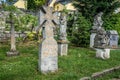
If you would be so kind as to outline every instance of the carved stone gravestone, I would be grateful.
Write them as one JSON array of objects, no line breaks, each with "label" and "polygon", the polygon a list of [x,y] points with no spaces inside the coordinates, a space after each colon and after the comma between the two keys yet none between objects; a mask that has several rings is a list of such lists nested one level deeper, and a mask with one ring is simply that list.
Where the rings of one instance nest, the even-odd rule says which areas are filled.
[{"label": "carved stone gravestone", "polygon": [[108,47],[109,39],[108,41],[109,37],[107,35],[106,31],[102,28],[98,29],[97,33],[94,39],[94,47],[97,48],[107,48]]},{"label": "carved stone gravestone", "polygon": [[59,55],[63,56],[61,55],[67,55],[68,47],[68,43],[66,30],[67,26],[66,14],[62,13],[61,12],[60,20],[60,24],[59,28],[60,26],[59,34],[58,47],[58,51]]},{"label": "carved stone gravestone", "polygon": [[118,44],[119,36],[117,31],[115,30],[111,30],[107,31],[107,33],[110,39],[109,43],[109,47],[113,49],[118,48]]},{"label": "carved stone gravestone", "polygon": [[110,50],[108,46],[109,40],[109,38],[106,32],[103,28],[101,28],[97,30],[97,33],[94,39],[94,46],[93,46],[96,50],[96,57],[99,58],[106,59],[110,58]]},{"label": "carved stone gravestone", "polygon": [[39,71],[43,72],[41,73],[56,72],[54,71],[58,70],[58,46],[56,40],[54,39],[53,28],[53,26],[54,28],[57,23],[58,25],[58,20],[56,15],[54,15],[52,8],[45,6],[43,6],[40,11],[40,25],[42,25],[43,36],[43,40],[41,44],[40,43],[39,56],[39,62],[38,60],[39,66]]},{"label": "carved stone gravestone", "polygon": [[90,48],[93,48],[94,44],[94,39],[96,35],[98,29],[102,27],[103,22],[101,16],[102,18],[103,12],[101,12],[97,14],[94,18],[94,20],[91,32],[90,39]]}]

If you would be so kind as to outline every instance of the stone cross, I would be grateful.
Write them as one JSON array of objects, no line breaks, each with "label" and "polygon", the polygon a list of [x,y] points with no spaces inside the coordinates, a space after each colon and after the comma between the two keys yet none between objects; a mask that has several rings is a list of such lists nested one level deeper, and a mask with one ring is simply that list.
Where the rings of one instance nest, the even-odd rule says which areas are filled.
[{"label": "stone cross", "polygon": [[13,13],[11,13],[9,14],[10,20],[6,20],[6,23],[9,23],[11,26],[11,31],[10,29],[11,35],[11,48],[9,52],[7,52],[7,56],[15,56],[20,54],[18,53],[20,52],[16,51],[16,44],[15,33],[14,22],[13,17]]},{"label": "stone cross", "polygon": [[40,44],[39,59],[39,63],[38,61],[39,65],[39,71],[40,71],[45,74],[46,73],[50,72],[54,72],[58,70],[58,46],[56,40],[54,39],[53,28],[54,26],[58,24],[58,20],[56,15],[51,11],[53,11],[52,8],[45,6],[43,6],[40,11],[40,25],[42,26],[43,36],[43,40],[41,44]]},{"label": "stone cross", "polygon": [[[45,27],[43,27],[43,33],[44,33],[43,38],[53,37],[54,35],[53,35],[53,31],[50,30],[53,30],[53,27],[55,27],[55,25],[57,25],[58,23],[60,21],[58,20],[57,15],[52,12],[53,11],[52,8],[49,7],[45,7],[45,6],[41,8],[41,10],[40,10],[40,24],[42,26],[44,25]],[[47,29],[45,30],[45,29]],[[49,32],[50,31],[50,32]]]}]

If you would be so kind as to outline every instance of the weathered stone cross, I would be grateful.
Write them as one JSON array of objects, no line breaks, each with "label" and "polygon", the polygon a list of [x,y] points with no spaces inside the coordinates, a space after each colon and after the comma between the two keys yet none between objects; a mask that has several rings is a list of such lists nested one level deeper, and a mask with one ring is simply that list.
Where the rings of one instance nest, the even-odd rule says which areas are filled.
[{"label": "weathered stone cross", "polygon": [[9,14],[10,20],[8,21],[7,19],[6,23],[9,23],[11,26],[11,32],[10,30],[11,34],[11,49],[8,53],[7,51],[7,56],[15,56],[19,54],[17,50],[16,52],[16,45],[15,32],[14,26],[13,13],[11,13]]},{"label": "weathered stone cross", "polygon": [[53,13],[53,9],[52,8],[43,6],[40,11],[40,25],[43,26],[44,24],[45,28],[45,31],[44,29],[45,32],[44,33],[46,34],[42,36],[44,37],[42,38],[46,37],[45,38],[49,37],[53,37],[54,35],[53,36],[53,31],[49,31],[54,29],[52,28],[56,26],[54,25],[56,25],[60,22],[59,21],[57,17],[58,16]]},{"label": "weathered stone cross", "polygon": [[51,12],[53,11],[52,8],[49,7],[45,7],[45,6],[41,8],[40,15],[40,24],[43,28],[42,27],[43,33],[43,40],[41,44],[40,44],[39,59],[39,71],[41,71],[43,73],[52,72],[56,72],[54,71],[58,70],[58,46],[56,40],[54,39],[53,28],[53,26],[54,28],[56,24],[57,25],[59,21],[58,22],[57,16],[56,16]]}]

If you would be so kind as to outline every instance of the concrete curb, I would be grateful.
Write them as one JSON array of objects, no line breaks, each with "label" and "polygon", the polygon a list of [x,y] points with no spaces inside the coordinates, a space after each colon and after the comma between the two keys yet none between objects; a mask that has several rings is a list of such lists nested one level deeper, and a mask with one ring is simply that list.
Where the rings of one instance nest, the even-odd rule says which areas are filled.
[{"label": "concrete curb", "polygon": [[88,77],[84,77],[79,80],[94,80],[103,76],[106,74],[108,74],[114,72],[118,70],[120,70],[120,66],[116,66],[118,67],[115,67],[103,70],[104,71],[94,73],[90,76]]}]

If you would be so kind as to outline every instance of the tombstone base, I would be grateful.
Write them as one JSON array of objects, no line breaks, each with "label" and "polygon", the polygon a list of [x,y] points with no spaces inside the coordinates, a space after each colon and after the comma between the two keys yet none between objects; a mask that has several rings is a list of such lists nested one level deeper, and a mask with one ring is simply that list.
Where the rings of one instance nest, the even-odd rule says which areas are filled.
[{"label": "tombstone base", "polygon": [[58,46],[56,40],[53,38],[46,38],[45,41],[44,39],[40,45],[39,57],[38,66],[39,69],[38,69],[41,73],[46,74],[50,72],[56,72],[58,69]]},{"label": "tombstone base", "polygon": [[56,58],[58,57],[47,57],[47,58],[40,60],[44,62],[41,62],[37,63],[39,64],[39,70],[42,74],[53,73],[57,72],[58,71],[58,67],[57,63],[56,63],[58,59]]},{"label": "tombstone base", "polygon": [[63,41],[58,41],[58,54],[61,56],[65,55],[66,57],[68,50],[68,41],[65,41],[61,42]]},{"label": "tombstone base", "polygon": [[15,56],[19,55],[19,52],[17,51],[9,51],[8,53],[7,51],[7,56],[10,57],[11,56]]},{"label": "tombstone base", "polygon": [[105,59],[109,59],[110,57],[110,49],[96,49],[96,57],[98,58]]}]

